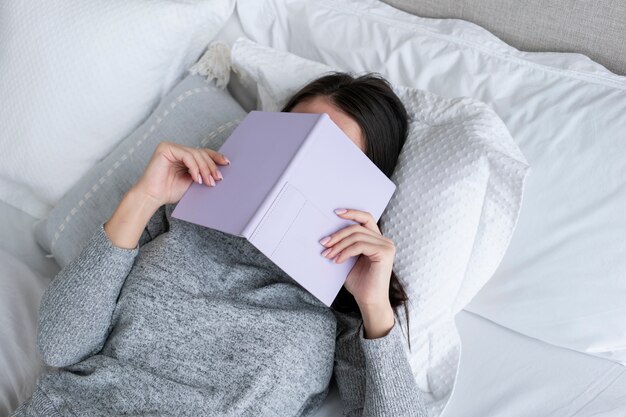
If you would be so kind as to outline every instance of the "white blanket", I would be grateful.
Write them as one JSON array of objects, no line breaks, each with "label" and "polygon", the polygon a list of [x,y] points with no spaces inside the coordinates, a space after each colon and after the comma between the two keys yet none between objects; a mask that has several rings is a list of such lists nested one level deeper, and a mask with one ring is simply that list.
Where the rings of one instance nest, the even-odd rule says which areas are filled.
[{"label": "white blanket", "polygon": [[30,396],[35,386],[36,379],[43,369],[43,364],[35,345],[39,302],[49,280],[41,277],[18,259],[4,250],[0,248],[0,331],[2,343],[0,343],[0,416],[8,415],[16,406]]}]

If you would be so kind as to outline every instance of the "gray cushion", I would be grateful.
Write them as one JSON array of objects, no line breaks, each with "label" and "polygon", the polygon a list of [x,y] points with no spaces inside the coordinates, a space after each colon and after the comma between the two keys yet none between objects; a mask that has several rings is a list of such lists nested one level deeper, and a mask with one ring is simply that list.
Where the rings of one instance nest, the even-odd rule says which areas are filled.
[{"label": "gray cushion", "polygon": [[63,267],[77,255],[99,224],[108,220],[126,192],[138,180],[159,142],[166,140],[189,146],[201,146],[217,150],[239,123],[246,113],[227,91],[219,88],[197,75],[188,75],[164,98],[156,109],[140,127],[120,142],[108,156],[93,167],[57,204],[48,217],[37,222],[34,227],[36,240],[47,252],[52,253],[59,266]]},{"label": "gray cushion", "polygon": [[518,49],[531,52],[571,52],[584,54],[618,75],[626,75],[626,1],[618,0],[602,0],[594,1],[572,0],[382,0],[397,8],[421,17],[438,18],[456,18],[472,22],[488,30],[510,45]]}]

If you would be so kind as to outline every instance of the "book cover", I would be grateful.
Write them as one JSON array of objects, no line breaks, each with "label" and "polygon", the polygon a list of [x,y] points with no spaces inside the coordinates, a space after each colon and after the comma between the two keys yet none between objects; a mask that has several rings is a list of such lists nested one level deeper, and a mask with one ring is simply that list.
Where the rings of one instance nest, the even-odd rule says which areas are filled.
[{"label": "book cover", "polygon": [[219,149],[232,163],[227,166],[219,166],[224,178],[213,187],[192,183],[173,211],[173,217],[246,238],[281,269],[326,305],[331,305],[358,257],[353,257],[339,265],[320,255],[324,248],[318,241],[324,237],[356,222],[339,218],[333,211],[337,208],[352,208],[370,212],[377,222],[397,188],[326,114],[250,111]]}]

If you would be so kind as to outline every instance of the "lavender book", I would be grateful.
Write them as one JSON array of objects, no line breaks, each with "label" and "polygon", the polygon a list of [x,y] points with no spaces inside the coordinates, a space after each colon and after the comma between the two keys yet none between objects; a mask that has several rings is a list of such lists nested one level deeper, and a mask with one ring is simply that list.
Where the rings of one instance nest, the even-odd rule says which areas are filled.
[{"label": "lavender book", "polygon": [[229,166],[220,166],[223,177],[213,188],[193,182],[174,209],[172,217],[246,238],[265,255],[292,278],[326,305],[331,305],[358,257],[354,256],[339,265],[321,255],[325,247],[318,242],[324,237],[356,222],[338,217],[333,210],[337,208],[350,208],[369,211],[377,222],[397,187],[345,134],[326,114],[251,111],[218,150],[232,161]]}]

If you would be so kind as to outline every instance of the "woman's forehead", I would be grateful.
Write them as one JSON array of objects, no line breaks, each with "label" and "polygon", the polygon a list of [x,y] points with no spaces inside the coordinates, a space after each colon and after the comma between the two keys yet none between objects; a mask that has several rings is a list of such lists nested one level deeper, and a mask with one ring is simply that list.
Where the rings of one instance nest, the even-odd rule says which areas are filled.
[{"label": "woman's forehead", "polygon": [[354,119],[334,106],[325,96],[317,96],[313,98],[305,101],[302,101],[292,108],[291,112],[302,113],[327,113],[331,119],[361,150],[365,151],[364,141],[360,126],[358,124]]}]

